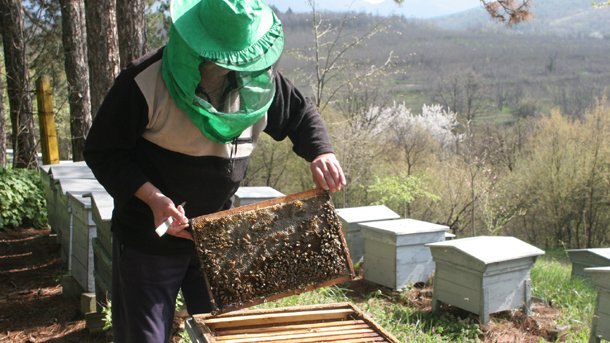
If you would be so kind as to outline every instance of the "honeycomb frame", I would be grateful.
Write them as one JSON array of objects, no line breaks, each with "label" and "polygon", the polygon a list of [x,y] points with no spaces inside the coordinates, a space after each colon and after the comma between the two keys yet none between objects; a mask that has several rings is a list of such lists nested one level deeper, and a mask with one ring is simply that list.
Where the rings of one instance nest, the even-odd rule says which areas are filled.
[{"label": "honeycomb frame", "polygon": [[355,279],[355,273],[341,226],[328,192],[320,190],[311,190],[202,216],[192,219],[193,235],[199,260],[213,308],[213,313],[227,312],[315,289],[348,281]]}]

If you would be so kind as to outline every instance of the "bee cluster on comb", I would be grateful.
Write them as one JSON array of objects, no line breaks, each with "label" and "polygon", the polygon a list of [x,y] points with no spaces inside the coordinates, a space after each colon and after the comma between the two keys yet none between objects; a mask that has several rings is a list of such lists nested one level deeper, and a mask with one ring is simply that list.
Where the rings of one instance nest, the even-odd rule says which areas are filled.
[{"label": "bee cluster on comb", "polygon": [[281,297],[332,284],[351,280],[355,276],[340,225],[328,193],[317,191],[309,191],[195,218],[192,222],[194,236],[204,276],[207,280],[209,291],[214,304],[220,312],[241,308]]}]

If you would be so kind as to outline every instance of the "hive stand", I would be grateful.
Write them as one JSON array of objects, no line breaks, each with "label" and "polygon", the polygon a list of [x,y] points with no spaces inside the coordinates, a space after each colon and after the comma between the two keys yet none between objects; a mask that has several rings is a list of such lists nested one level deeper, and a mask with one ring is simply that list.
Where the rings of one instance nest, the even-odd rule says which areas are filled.
[{"label": "hive stand", "polygon": [[479,236],[429,244],[433,258],[436,263],[432,309],[438,312],[441,303],[450,304],[479,315],[481,324],[489,323],[491,313],[509,310],[522,307],[525,313],[529,315],[531,302],[531,290],[530,271],[538,255],[544,255],[544,251],[513,237],[491,236]]},{"label": "hive stand", "polygon": [[392,220],[361,223],[364,246],[364,273],[365,279],[385,286],[395,290],[399,290],[410,284],[421,282],[427,282],[434,272],[434,262],[429,248],[424,245],[428,243],[440,242],[445,240],[445,233],[450,227],[412,219],[396,219]]},{"label": "hive stand", "polygon": [[239,187],[235,194],[234,199],[234,207],[243,206],[262,201],[280,197],[285,195],[271,187],[263,186],[250,187],[249,185],[244,187]]},{"label": "hive stand", "polygon": [[591,274],[584,271],[587,268],[610,266],[610,248],[596,248],[594,249],[576,249],[566,250],[572,263],[572,269],[571,276],[575,278],[575,276],[587,279],[590,278]]},{"label": "hive stand", "polygon": [[584,272],[588,273],[598,290],[598,296],[596,301],[595,312],[593,317],[589,342],[592,343],[597,343],[601,342],[601,339],[610,340],[610,267],[598,267],[594,268],[586,268]]},{"label": "hive stand", "polygon": [[377,205],[373,206],[366,206],[336,209],[337,214],[341,220],[342,228],[350,253],[351,258],[353,263],[357,263],[363,261],[364,251],[364,245],[360,223],[397,219],[401,217],[399,215],[384,205]]}]

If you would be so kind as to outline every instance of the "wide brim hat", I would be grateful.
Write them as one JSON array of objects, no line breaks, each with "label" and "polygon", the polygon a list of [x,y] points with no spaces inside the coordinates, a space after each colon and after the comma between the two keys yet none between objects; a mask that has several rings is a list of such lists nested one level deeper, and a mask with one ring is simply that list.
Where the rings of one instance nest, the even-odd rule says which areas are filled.
[{"label": "wide brim hat", "polygon": [[170,11],[173,27],[187,45],[197,54],[205,60],[209,60],[224,68],[237,71],[258,71],[270,68],[279,58],[284,48],[284,36],[281,23],[271,8],[261,0],[171,0]]}]

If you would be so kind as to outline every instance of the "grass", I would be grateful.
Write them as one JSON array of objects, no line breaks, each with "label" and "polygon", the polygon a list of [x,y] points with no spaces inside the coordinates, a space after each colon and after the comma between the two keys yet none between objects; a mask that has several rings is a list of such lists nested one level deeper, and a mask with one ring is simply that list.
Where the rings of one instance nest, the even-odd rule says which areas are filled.
[{"label": "grass", "polygon": [[531,272],[532,286],[532,294],[548,303],[561,309],[561,317],[556,321],[558,325],[569,327],[566,338],[566,342],[588,342],[591,321],[595,306],[596,292],[593,286],[589,281],[579,278],[571,278],[571,266],[568,258],[563,251],[548,251],[545,256],[539,258]]}]

